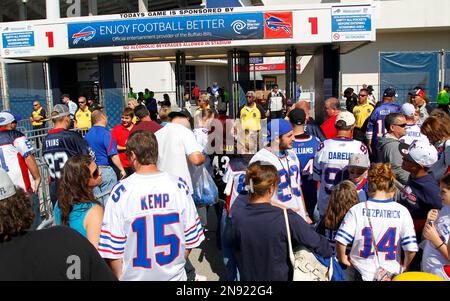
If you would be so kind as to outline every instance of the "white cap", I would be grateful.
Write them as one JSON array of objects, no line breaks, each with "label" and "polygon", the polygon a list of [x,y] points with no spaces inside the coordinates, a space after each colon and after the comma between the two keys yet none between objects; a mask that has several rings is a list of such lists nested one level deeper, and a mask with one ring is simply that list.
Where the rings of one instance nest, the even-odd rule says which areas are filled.
[{"label": "white cap", "polygon": [[12,196],[16,194],[15,186],[5,170],[4,170],[0,168],[0,201]]},{"label": "white cap", "polygon": [[15,119],[15,118],[11,113],[2,111],[4,112],[0,112],[0,126],[4,126],[9,124],[13,122]]},{"label": "white cap", "polygon": [[347,111],[343,111],[339,113],[336,119],[335,125],[339,121],[343,121],[345,122],[345,126],[352,126],[355,124],[356,120],[353,114]]},{"label": "white cap", "polygon": [[410,117],[415,116],[416,110],[413,104],[409,103],[404,103],[401,108],[403,115]]},{"label": "white cap", "polygon": [[370,164],[368,157],[362,154],[355,153],[350,155],[348,167],[356,167],[369,168]]},{"label": "white cap", "polygon": [[436,148],[424,139],[415,141],[409,146],[401,143],[399,147],[401,153],[405,156],[410,160],[424,167],[428,168],[435,164],[438,160],[438,153]]}]

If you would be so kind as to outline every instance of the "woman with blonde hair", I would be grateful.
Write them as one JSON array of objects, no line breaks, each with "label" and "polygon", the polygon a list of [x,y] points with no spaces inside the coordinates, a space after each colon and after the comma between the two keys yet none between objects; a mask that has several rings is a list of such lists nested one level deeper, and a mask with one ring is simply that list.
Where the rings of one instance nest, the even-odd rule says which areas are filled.
[{"label": "woman with blonde hair", "polygon": [[447,118],[442,118],[435,116],[429,116],[421,126],[421,133],[427,136],[431,144],[435,146],[438,152],[438,160],[430,169],[431,172],[436,180],[437,181],[448,172],[450,172],[450,120]]},{"label": "woman with blonde hair", "polygon": [[[399,274],[407,270],[418,249],[415,231],[412,219],[408,209],[393,200],[396,189],[394,173],[390,164],[378,163],[372,165],[368,173],[368,183],[369,199],[352,207],[345,216],[336,235],[336,249],[339,261],[346,266],[352,266],[360,273],[363,280],[367,281],[378,280],[380,275]],[[350,255],[345,254],[347,245],[351,246]],[[401,262],[402,257],[401,250],[404,251],[403,262]]]},{"label": "woman with blonde hair", "polygon": [[[280,207],[271,204],[272,195],[277,191],[278,173],[274,166],[266,162],[256,161],[248,167],[245,178],[248,194],[240,194],[233,205],[233,214],[231,218],[232,228],[232,241],[236,255],[241,281],[287,281],[292,279],[292,267],[289,260],[288,251],[287,231],[283,211]],[[294,250],[296,246],[303,245],[323,257],[329,258],[333,252],[326,238],[317,233],[306,223],[304,219],[288,208],[288,217],[292,243]],[[242,186],[245,183],[237,183]]]}]

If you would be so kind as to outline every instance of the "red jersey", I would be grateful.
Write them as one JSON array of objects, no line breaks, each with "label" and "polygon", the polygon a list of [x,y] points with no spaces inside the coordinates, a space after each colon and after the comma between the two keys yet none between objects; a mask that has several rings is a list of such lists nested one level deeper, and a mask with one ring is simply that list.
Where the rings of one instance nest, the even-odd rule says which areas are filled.
[{"label": "red jersey", "polygon": [[337,118],[337,115],[336,115],[329,117],[321,126],[321,128],[323,132],[326,137],[326,139],[331,139],[336,137],[337,133],[337,131],[335,127],[335,123]]}]

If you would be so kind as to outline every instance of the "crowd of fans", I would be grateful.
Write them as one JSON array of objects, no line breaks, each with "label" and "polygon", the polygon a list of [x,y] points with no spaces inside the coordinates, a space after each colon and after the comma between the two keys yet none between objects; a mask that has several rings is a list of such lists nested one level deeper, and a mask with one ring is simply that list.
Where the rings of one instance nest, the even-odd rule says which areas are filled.
[{"label": "crowd of fans", "polygon": [[[361,89],[357,96],[352,89],[345,89],[346,108],[341,108],[339,99],[333,97],[325,100],[323,108],[327,118],[320,126],[310,115],[310,101],[289,102],[276,84],[266,97],[257,99],[256,91],[246,91],[246,101],[238,110],[236,119],[227,115],[229,101],[227,92],[216,83],[202,93],[197,85],[185,94],[185,109],[174,109],[168,95],[158,103],[152,91],[134,93],[131,88],[119,125],[110,125],[104,110],[90,98],[78,97],[78,106],[66,95],[47,114],[37,101],[30,120],[35,131],[42,131],[46,121],[53,125],[42,140],[42,154],[50,175],[49,183],[53,210],[53,224],[49,229],[35,230],[40,222],[38,190],[42,180],[35,160],[35,148],[24,134],[15,129],[16,116],[8,112],[0,112],[0,279],[42,280],[51,279],[69,279],[65,257],[76,256],[91,263],[76,280],[204,280],[203,276],[197,274],[189,259],[190,250],[199,247],[208,231],[207,210],[215,210],[218,217],[218,244],[221,249],[228,280],[292,280],[283,209],[287,209],[290,235],[294,248],[301,246],[324,258],[336,258],[348,281],[374,280],[381,269],[396,275],[411,271],[422,271],[449,280],[450,180],[450,119],[448,115],[448,85],[439,94],[438,108],[432,109],[423,90],[419,87],[410,92],[407,101],[398,100],[394,88],[385,89],[380,101],[375,100],[372,86]],[[193,201],[197,185],[207,185],[193,176],[199,168],[206,168],[218,189],[217,204],[206,207]],[[84,128],[88,131],[83,137],[71,128]]]}]

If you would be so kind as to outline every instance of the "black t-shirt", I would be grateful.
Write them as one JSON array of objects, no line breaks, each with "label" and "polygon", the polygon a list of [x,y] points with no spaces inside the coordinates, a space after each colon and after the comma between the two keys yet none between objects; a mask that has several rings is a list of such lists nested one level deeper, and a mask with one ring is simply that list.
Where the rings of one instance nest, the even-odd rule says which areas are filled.
[{"label": "black t-shirt", "polygon": [[18,236],[13,237],[10,241],[0,242],[0,281],[10,280],[33,281],[57,281],[68,280],[113,281],[117,280],[111,270],[100,256],[95,248],[89,241],[76,231],[67,227],[57,226],[53,228],[36,231],[30,231]]}]

